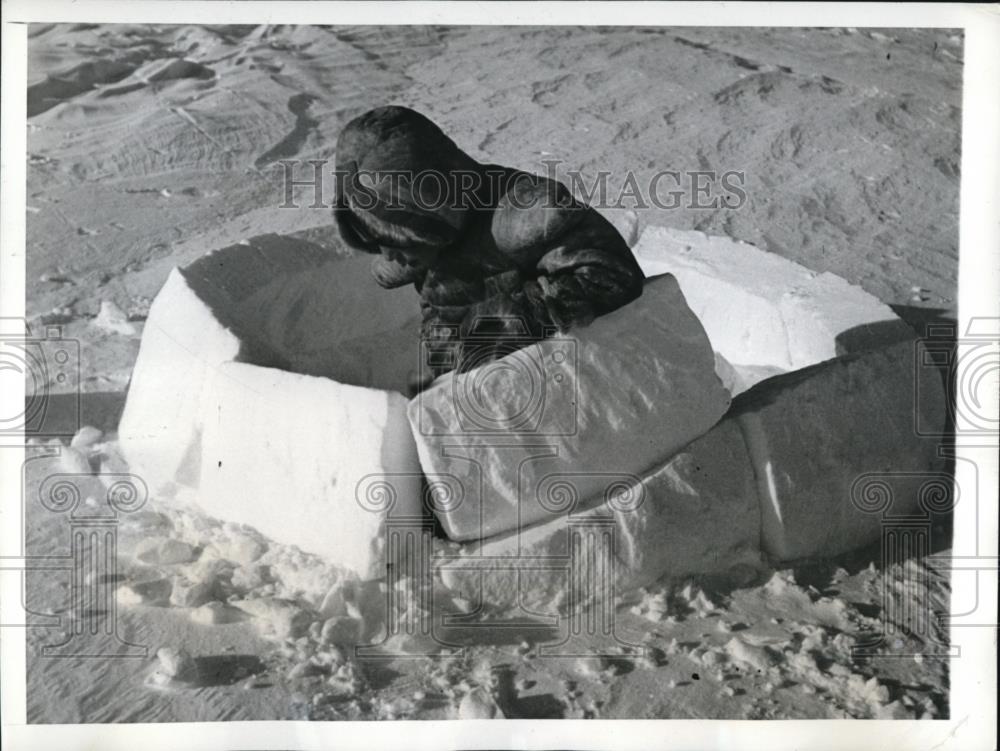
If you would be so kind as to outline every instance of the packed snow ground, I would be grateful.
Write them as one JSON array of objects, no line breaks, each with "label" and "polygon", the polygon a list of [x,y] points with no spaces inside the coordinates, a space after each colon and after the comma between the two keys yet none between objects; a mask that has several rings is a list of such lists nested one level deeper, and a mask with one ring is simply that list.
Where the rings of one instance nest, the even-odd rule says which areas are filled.
[{"label": "packed snow ground", "polygon": [[[615,645],[591,637],[591,644],[608,653],[601,657],[551,656],[544,646],[559,641],[558,625],[512,617],[508,610],[479,610],[435,580],[429,597],[420,597],[409,580],[398,582],[397,616],[416,623],[429,602],[433,617],[466,616],[466,623],[434,631],[434,637],[400,634],[386,642],[388,613],[385,584],[364,584],[323,559],[268,540],[254,530],[207,517],[190,498],[181,493],[152,500],[136,513],[121,515],[117,568],[111,575],[122,635],[148,649],[147,658],[47,659],[36,654],[42,645],[59,643],[68,635],[55,628],[29,630],[28,698],[31,721],[55,722],[245,719],[427,719],[496,717],[933,718],[948,715],[946,660],[920,656],[940,649],[948,634],[938,627],[923,637],[905,633],[892,616],[926,607],[943,613],[948,603],[948,582],[918,559],[879,570],[877,546],[838,559],[761,572],[751,566],[722,578],[674,580],[624,594],[615,607]],[[69,447],[52,443],[31,448],[29,494],[36,495],[39,478],[118,462],[114,439]],[[69,614],[71,577],[29,572],[28,609],[38,614]],[[69,553],[65,521],[36,505],[28,507],[28,548],[56,555]],[[867,657],[852,656],[852,648],[876,642],[888,625],[896,634]],[[381,644],[387,660],[355,653],[356,644]],[[935,537],[946,540],[948,529],[936,528]]]}]

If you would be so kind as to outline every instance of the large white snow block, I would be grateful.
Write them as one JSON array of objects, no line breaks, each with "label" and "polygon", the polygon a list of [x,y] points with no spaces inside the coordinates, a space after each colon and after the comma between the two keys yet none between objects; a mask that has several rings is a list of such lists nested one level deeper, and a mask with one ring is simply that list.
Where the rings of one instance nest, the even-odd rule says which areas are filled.
[{"label": "large white snow block", "polygon": [[196,488],[200,474],[202,422],[213,409],[204,399],[219,364],[235,360],[330,378],[341,383],[404,392],[409,376],[418,369],[419,311],[417,295],[389,294],[377,286],[369,273],[370,257],[339,257],[311,243],[269,235],[214,251],[185,268],[173,270],[150,309],[119,429],[122,447],[128,462],[156,492],[175,483]]},{"label": "large white snow block", "polygon": [[938,455],[939,441],[917,432],[944,433],[946,401],[943,385],[938,377],[921,378],[920,343],[914,340],[881,349],[844,357],[761,383],[735,400],[729,416],[739,421],[755,469],[762,514],[762,540],[765,552],[780,560],[838,554],[878,540],[882,529],[896,517],[916,516],[926,518],[947,493],[951,481],[942,473],[942,460]]},{"label": "large white snow block", "polygon": [[[419,468],[401,393],[418,368],[419,310],[417,294],[389,293],[377,286],[370,274],[370,257],[342,257],[309,242],[270,235],[210,253],[189,266],[173,272],[151,308],[119,430],[128,464],[157,492],[176,484],[203,489],[197,496],[218,516],[251,524],[274,537],[331,558],[364,573],[372,572],[379,520],[358,515],[355,485],[369,476],[396,475],[389,483],[400,488],[400,504],[420,502],[411,477]],[[278,524],[273,509],[282,510],[285,527]]]},{"label": "large white snow block", "polygon": [[753,245],[697,232],[655,226],[647,227],[633,251],[646,276],[671,272],[677,278],[685,298],[705,328],[713,347],[738,373],[737,393],[774,374],[793,371],[845,354],[870,349],[912,338],[913,332],[889,307],[864,290],[831,273],[817,273],[777,255],[760,250]]},{"label": "large white snow block", "polygon": [[119,427],[120,444],[132,471],[140,474],[154,494],[175,483],[196,485],[200,467],[200,420],[207,407],[206,393],[218,365],[236,357],[241,346],[239,337],[219,322],[208,305],[192,291],[182,273],[174,269],[150,308]]},{"label": "large white snow block", "polygon": [[[613,601],[613,596],[650,583],[664,576],[722,573],[742,564],[756,567],[759,562],[760,515],[751,465],[738,425],[727,418],[630,487],[621,487],[618,479],[606,477],[596,506],[580,503],[562,513],[550,512],[547,521],[479,543],[468,543],[446,552],[457,557],[439,565],[442,583],[465,599],[505,611],[521,607],[537,613],[566,612],[595,601]],[[567,486],[575,485],[576,477],[550,482],[544,490],[559,500],[566,497]]]},{"label": "large white snow block", "polygon": [[213,411],[204,424],[200,502],[206,511],[219,518],[246,524],[280,542],[295,545],[370,579],[385,575],[385,510],[376,509],[363,494],[367,477],[391,478],[389,485],[396,494],[391,512],[404,516],[421,514],[420,472],[405,412],[406,401],[402,394],[341,384],[332,380],[240,363],[227,363],[220,366],[211,403]]},{"label": "large white snow block", "polygon": [[569,475],[581,499],[598,501],[607,473],[637,477],[709,429],[726,412],[730,396],[715,373],[715,357],[701,325],[686,304],[675,279],[667,274],[647,282],[641,298],[566,335],[543,340],[467,373],[445,375],[409,403],[409,416],[423,469],[429,475],[448,475],[461,486],[465,497],[437,514],[451,539],[470,540],[514,530],[547,518],[548,512],[538,493],[549,475]]},{"label": "large white snow block", "polygon": [[387,291],[376,284],[370,272],[371,255],[337,256],[311,243],[270,234],[211,253],[182,270],[183,275],[197,295],[211,308],[213,314],[240,337],[242,347],[237,360],[328,378],[351,385],[405,392],[410,375],[418,369],[420,312],[418,295],[412,290]]}]

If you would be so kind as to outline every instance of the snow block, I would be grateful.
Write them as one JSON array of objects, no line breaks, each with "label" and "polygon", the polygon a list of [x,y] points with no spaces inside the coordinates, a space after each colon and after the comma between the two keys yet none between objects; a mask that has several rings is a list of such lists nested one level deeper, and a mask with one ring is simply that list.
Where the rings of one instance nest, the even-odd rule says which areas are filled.
[{"label": "snow block", "polygon": [[[565,510],[552,509],[547,520],[512,533],[442,551],[455,558],[439,565],[442,584],[472,603],[485,603],[502,611],[522,608],[535,613],[569,612],[591,603],[613,600],[613,596],[650,583],[664,576],[723,573],[737,566],[759,565],[760,516],[752,469],[738,424],[727,418],[631,486],[608,476],[596,505],[581,503]],[[578,497],[572,487],[578,478],[560,477],[543,488],[554,498]]]},{"label": "snow block", "polygon": [[216,319],[210,307],[193,292],[181,272],[174,269],[150,308],[119,428],[119,441],[130,467],[141,476],[151,491],[157,493],[174,483],[196,485],[200,463],[200,419],[207,409],[206,394],[217,366],[236,357],[240,349],[240,339]]},{"label": "snow block", "polygon": [[225,363],[218,368],[212,415],[204,422],[200,504],[212,516],[248,525],[281,543],[294,545],[358,573],[363,579],[384,576],[385,554],[384,513],[377,513],[357,500],[357,486],[368,475],[391,476],[397,496],[393,513],[420,515],[421,504],[419,468],[405,412],[406,401],[402,394],[341,384],[327,379],[240,363]]},{"label": "snow block", "polygon": [[437,512],[447,534],[454,540],[473,540],[518,529],[549,517],[547,503],[539,494],[548,476],[573,476],[573,488],[580,498],[598,503],[607,473],[636,478],[709,429],[726,412],[730,396],[715,373],[715,357],[702,326],[687,306],[674,277],[665,275],[648,282],[640,299],[564,336],[545,339],[465,374],[448,373],[410,402],[408,414],[425,474],[449,476],[460,485],[464,498]]},{"label": "snow block", "polygon": [[878,540],[883,526],[895,517],[944,511],[951,485],[937,452],[940,441],[918,433],[918,426],[942,434],[946,417],[946,398],[943,384],[936,373],[921,377],[922,345],[916,339],[879,350],[847,356],[762,382],[735,400],[729,419],[736,419],[742,428],[756,476],[762,516],[762,541],[765,552],[780,560],[838,554]]},{"label": "snow block", "polygon": [[344,384],[405,392],[410,374],[418,368],[420,312],[418,295],[412,291],[387,292],[376,284],[370,273],[371,255],[336,256],[314,244],[285,237],[267,235],[211,253],[182,270],[185,278],[200,299],[210,306],[213,315],[239,336],[242,345],[236,360],[331,379]]},{"label": "snow block", "polygon": [[399,475],[400,504],[421,502],[410,486],[419,467],[401,393],[418,367],[420,314],[417,294],[386,293],[370,275],[370,256],[338,256],[310,242],[270,235],[215,251],[171,275],[151,307],[119,430],[122,449],[131,467],[157,492],[179,484],[194,489],[208,511],[224,519],[246,523],[279,540],[327,557],[366,576],[377,568],[379,514],[359,509],[355,487],[368,475]]},{"label": "snow block", "polygon": [[886,305],[864,290],[831,273],[818,273],[776,255],[725,237],[708,236],[700,232],[648,226],[633,251],[646,276],[671,272],[677,278],[685,298],[705,328],[713,348],[739,373],[734,395],[773,375],[796,370],[842,355],[881,347],[914,337],[913,331]]}]

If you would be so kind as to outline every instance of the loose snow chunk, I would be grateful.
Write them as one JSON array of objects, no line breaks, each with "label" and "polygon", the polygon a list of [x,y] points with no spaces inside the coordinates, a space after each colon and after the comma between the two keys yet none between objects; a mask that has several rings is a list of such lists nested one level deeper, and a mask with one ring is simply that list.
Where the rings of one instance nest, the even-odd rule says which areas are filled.
[{"label": "loose snow chunk", "polygon": [[671,272],[677,278],[685,298],[705,328],[714,349],[740,373],[742,382],[734,394],[776,373],[797,370],[846,353],[861,351],[911,338],[914,333],[880,300],[833,274],[815,272],[779,256],[725,237],[711,237],[699,232],[649,226],[633,251],[647,276]]},{"label": "loose snow chunk", "polygon": [[118,603],[125,606],[140,605],[163,604],[171,597],[171,583],[168,579],[160,578],[153,578],[137,581],[131,581],[119,586],[116,591],[116,599]]},{"label": "loose snow chunk", "polygon": [[937,453],[938,441],[918,434],[918,428],[943,433],[946,404],[941,378],[920,378],[922,346],[916,341],[897,344],[885,349],[845,357],[763,382],[735,400],[731,413],[741,424],[757,478],[763,522],[762,539],[765,552],[781,560],[838,554],[877,540],[888,519],[915,514],[928,518],[938,505],[944,512],[952,481],[942,473],[942,462]]},{"label": "loose snow chunk", "polygon": [[490,693],[484,688],[478,687],[473,689],[462,698],[458,708],[458,718],[466,720],[489,719],[502,719],[504,714]]},{"label": "loose snow chunk", "polygon": [[[202,481],[199,502],[213,516],[251,526],[277,541],[323,557],[368,579],[385,574],[384,527],[388,514],[419,515],[421,511],[419,467],[405,414],[406,401],[401,394],[340,384],[331,380],[239,363],[226,363],[218,368],[217,390],[212,398],[213,416],[204,425]],[[369,504],[367,478],[374,478],[396,497],[391,508],[381,509]]]},{"label": "loose snow chunk", "polygon": [[633,480],[712,427],[726,411],[730,397],[715,373],[715,358],[703,328],[687,306],[674,278],[667,274],[648,282],[640,299],[564,336],[543,340],[464,374],[448,373],[410,403],[408,412],[422,466],[431,481],[444,476],[457,483],[459,499],[437,511],[446,531],[455,540],[472,540],[509,531],[549,518],[562,501],[544,495],[562,492],[558,479],[568,482],[579,503],[599,504],[610,476]]},{"label": "loose snow chunk", "polygon": [[171,604],[181,607],[197,608],[216,598],[218,594],[218,583],[213,576],[199,581],[193,581],[183,576],[176,576],[173,580],[173,584],[170,596]]},{"label": "loose snow chunk", "polygon": [[761,673],[765,673],[775,662],[775,656],[764,647],[752,645],[737,637],[733,637],[725,646],[725,651],[734,662],[747,665]]},{"label": "loose snow chunk", "polygon": [[128,321],[126,314],[112,301],[105,300],[101,302],[99,312],[94,322],[97,327],[109,333],[131,336],[136,333],[136,327]]},{"label": "loose snow chunk", "polygon": [[347,617],[336,616],[330,618],[323,622],[320,634],[320,643],[325,644],[357,644],[360,640],[362,628],[362,624],[360,620]]},{"label": "loose snow chunk", "polygon": [[[549,521],[477,544],[460,545],[457,558],[441,565],[442,582],[457,594],[473,602],[482,601],[500,610],[522,606],[536,612],[566,612],[592,602],[610,602],[613,595],[647,585],[661,577],[725,572],[735,565],[758,565],[760,519],[751,465],[738,426],[728,418],[644,477],[637,488],[608,488],[609,501],[599,506],[551,514]],[[581,583],[603,579],[605,585],[581,589]]]},{"label": "loose snow chunk", "polygon": [[239,614],[238,610],[229,607],[218,601],[212,601],[204,604],[192,610],[189,616],[192,622],[202,625],[219,625],[234,622]]},{"label": "loose snow chunk", "polygon": [[97,428],[88,425],[80,428],[71,440],[70,447],[84,452],[88,451],[103,438],[103,432]]},{"label": "loose snow chunk", "polygon": [[88,458],[83,450],[71,447],[63,447],[60,452],[60,468],[65,472],[78,475],[92,475],[93,469]]},{"label": "loose snow chunk", "polygon": [[311,622],[315,619],[310,612],[287,600],[271,598],[249,599],[233,601],[231,605],[255,617],[258,628],[262,633],[279,639],[296,638],[303,636]]},{"label": "loose snow chunk", "polygon": [[211,551],[216,558],[231,561],[241,566],[247,566],[260,558],[266,551],[266,544],[249,535],[238,532],[232,532],[219,539],[215,540],[211,546]]},{"label": "loose snow chunk", "polygon": [[198,663],[186,650],[181,650],[165,647],[157,650],[158,666],[158,673],[168,679],[185,682],[195,682],[198,678]]},{"label": "loose snow chunk", "polygon": [[142,540],[137,546],[134,552],[135,557],[140,561],[152,566],[169,566],[188,563],[198,558],[198,552],[195,547],[183,541],[160,537],[153,537]]}]

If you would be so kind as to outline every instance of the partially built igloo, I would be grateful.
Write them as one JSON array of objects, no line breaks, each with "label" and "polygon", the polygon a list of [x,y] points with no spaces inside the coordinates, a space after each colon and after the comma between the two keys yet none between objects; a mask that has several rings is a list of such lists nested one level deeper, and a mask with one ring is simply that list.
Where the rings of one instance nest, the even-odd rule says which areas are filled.
[{"label": "partially built igloo", "polygon": [[[172,273],[151,309],[119,432],[125,456],[155,492],[179,485],[197,489],[196,499],[209,514],[253,526],[277,540],[329,558],[369,579],[385,572],[386,519],[421,515],[426,494],[448,487],[452,502],[435,507],[445,529],[454,539],[479,539],[531,524],[549,516],[537,499],[537,486],[553,473],[569,477],[587,505],[604,489],[597,464],[628,482],[711,427],[725,413],[731,397],[715,374],[712,347],[670,275],[649,282],[642,299],[567,337],[547,338],[469,374],[445,376],[408,405],[403,393],[421,370],[418,297],[411,288],[389,292],[378,287],[369,273],[371,256],[338,257],[308,242],[266,235],[213,253]],[[541,389],[536,423],[514,428],[522,389]],[[484,433],[475,422],[485,415],[472,404],[477,400],[495,419]]]},{"label": "partially built igloo", "polygon": [[[837,456],[813,458],[770,415],[754,417],[724,416],[731,397],[748,390],[795,409],[799,398],[820,398],[786,380],[759,381],[855,352],[881,349],[912,334],[887,306],[835,276],[821,275],[739,242],[653,227],[644,234],[635,252],[647,276],[674,274],[648,281],[643,298],[572,335],[585,369],[550,368],[549,376],[569,378],[574,388],[553,388],[547,398],[571,400],[585,387],[589,408],[566,404],[583,423],[564,430],[469,430],[456,413],[456,395],[467,391],[495,400],[485,416],[510,416],[504,389],[476,381],[482,374],[447,375],[412,402],[402,395],[420,368],[419,299],[412,289],[384,291],[369,276],[370,256],[339,256],[306,241],[268,235],[216,251],[171,275],[150,311],[120,428],[121,443],[130,464],[155,491],[190,486],[206,511],[325,557],[367,579],[385,575],[390,518],[420,518],[431,506],[452,538],[468,541],[440,567],[446,581],[462,591],[475,584],[481,598],[503,599],[510,576],[541,571],[540,593],[574,568],[552,563],[567,544],[566,529],[582,520],[601,526],[611,519],[621,539],[622,585],[650,581],[664,574],[707,572],[746,562],[762,549],[777,557],[837,551],[878,532],[877,521],[840,513],[853,537],[818,535],[822,519],[796,503],[796,489],[820,495],[834,486],[805,486],[812,466],[834,466]],[[847,371],[883,376],[898,387],[892,409],[902,410],[904,350],[852,366]],[[934,462],[904,436],[879,453],[881,463],[920,471]],[[552,339],[508,357],[555,356],[564,344]],[[787,471],[789,490],[769,495],[768,467]],[[643,507],[623,508],[618,500],[639,488]],[[834,370],[805,375],[843,389]],[[445,503],[425,503],[433,489],[447,488]],[[816,430],[823,410],[800,422],[803,430]],[[550,403],[544,407],[557,421],[570,412]],[[847,445],[839,438],[818,442],[818,449]],[[522,371],[519,363],[502,364],[495,373]],[[544,471],[522,471],[541,456]],[[857,399],[881,398],[877,389],[857,394]],[[849,412],[864,416],[863,402]],[[849,497],[829,500],[844,507]]]}]

